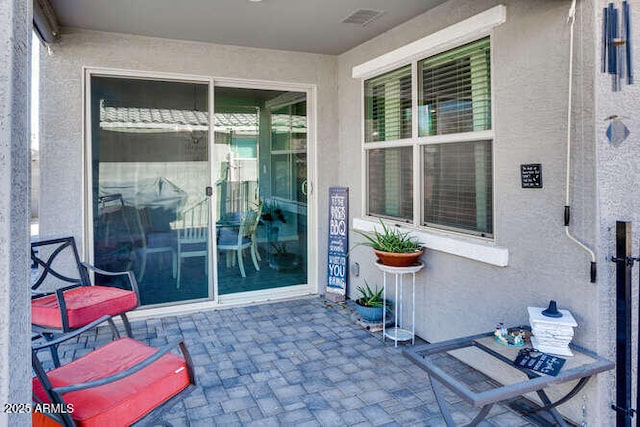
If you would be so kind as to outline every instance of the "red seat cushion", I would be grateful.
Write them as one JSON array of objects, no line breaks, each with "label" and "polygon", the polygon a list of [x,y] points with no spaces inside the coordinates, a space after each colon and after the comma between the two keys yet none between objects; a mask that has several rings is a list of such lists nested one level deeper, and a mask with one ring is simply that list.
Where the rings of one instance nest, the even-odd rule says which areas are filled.
[{"label": "red seat cushion", "polygon": [[[63,292],[67,310],[70,328],[79,328],[105,315],[116,315],[131,310],[137,306],[137,297],[135,292],[112,287],[100,286],[82,286]],[[60,311],[56,295],[50,295],[32,300],[32,323],[37,325],[56,328],[62,328]]]},{"label": "red seat cushion", "polygon": [[[66,404],[73,404],[73,411],[71,415],[78,426],[130,425],[164,402],[184,389],[190,384],[186,363],[183,357],[170,353],[165,355],[149,366],[121,380],[101,386],[64,394],[63,398]],[[99,379],[125,370],[154,353],[156,349],[129,338],[120,338],[66,365],[47,372],[48,377],[54,387],[75,384]],[[39,380],[33,377],[33,394],[48,404],[49,400]],[[39,417],[33,417],[34,427]]]}]

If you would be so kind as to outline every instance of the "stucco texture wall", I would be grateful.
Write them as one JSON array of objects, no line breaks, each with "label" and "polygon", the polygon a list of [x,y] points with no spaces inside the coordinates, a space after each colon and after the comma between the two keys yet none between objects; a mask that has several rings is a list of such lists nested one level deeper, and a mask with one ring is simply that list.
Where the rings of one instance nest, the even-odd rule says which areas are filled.
[{"label": "stucco texture wall", "polygon": [[[601,280],[599,290],[600,303],[599,310],[602,315],[602,320],[599,325],[600,341],[598,351],[615,361],[616,295],[616,279],[615,264],[608,261],[616,252],[615,241],[616,221],[628,221],[632,223],[632,254],[636,257],[640,255],[640,193],[637,188],[640,177],[640,87],[637,77],[639,67],[637,59],[640,55],[640,9],[636,3],[630,1],[631,7],[632,46],[636,78],[634,85],[626,85],[626,79],[622,81],[622,89],[617,92],[612,92],[611,77],[596,70],[595,90],[596,102],[595,114],[596,134],[599,225],[598,257],[606,268],[601,269]],[[628,139],[616,147],[611,144],[605,134],[610,122],[605,119],[614,115],[619,116],[630,131]],[[610,374],[608,383],[602,385],[602,395],[607,397],[606,401],[615,401],[615,378]],[[638,310],[638,264],[634,265],[632,276],[634,314]],[[596,22],[602,22],[602,10],[610,1],[599,0],[596,10]],[[638,329],[637,318],[635,314],[632,325],[633,343],[638,343]],[[634,372],[631,378],[637,378],[636,354],[632,358]],[[600,30],[596,36],[598,54],[601,48]]]},{"label": "stucco texture wall", "polygon": [[[0,121],[0,273],[0,352],[0,404],[30,402],[31,370],[28,357],[30,346],[29,264],[28,259],[29,231],[29,75],[31,24],[30,2],[16,0],[0,2],[0,65]],[[30,426],[30,416],[26,414],[12,414],[0,411],[0,426]]]},{"label": "stucco texture wall", "polygon": [[[334,154],[338,149],[337,126],[337,109],[336,58],[332,56],[179,41],[118,34],[85,31],[69,29],[65,31],[60,44],[53,46],[52,54],[42,53],[41,109],[42,113],[40,162],[41,170],[40,227],[41,236],[55,236],[73,234],[80,243],[82,235],[83,177],[83,66],[112,68],[126,70],[176,73],[201,76],[311,84],[317,86],[317,159],[318,181],[314,183],[313,190],[317,192],[317,210],[310,206],[310,212],[317,213],[319,218],[326,218],[328,186],[338,159]],[[319,242],[327,240],[326,221],[320,220],[317,228]],[[326,279],[326,271],[320,267],[318,276],[309,279],[319,283],[321,293]],[[326,250],[319,244],[318,259],[326,259]],[[309,233],[316,231],[310,227]]]},{"label": "stucco texture wall", "polygon": [[[445,253],[427,249],[423,258],[426,268],[419,274],[416,299],[417,334],[431,342],[492,330],[498,322],[515,325],[528,323],[527,306],[546,306],[552,298],[563,308],[571,311],[579,324],[574,339],[578,344],[595,350],[601,328],[597,289],[605,280],[607,265],[599,263],[601,274],[598,284],[590,284],[589,271],[590,256],[565,236],[563,222],[565,195],[569,52],[569,29],[567,17],[571,1],[541,0],[451,0],[340,56],[338,64],[340,131],[340,158],[359,160],[342,166],[340,180],[351,188],[351,218],[364,215],[362,202],[361,127],[353,125],[362,121],[361,81],[351,77],[351,68],[500,4],[507,6],[507,21],[492,32],[494,125],[494,179],[495,245],[509,249],[508,267],[498,267]],[[594,44],[593,25],[594,20],[593,1],[578,1],[575,43],[572,156],[572,233],[593,249],[596,243],[596,215],[595,150],[593,115]],[[369,248],[363,247],[353,251],[350,262],[360,263],[360,277],[350,276],[350,297],[356,297],[355,288],[366,278],[369,283],[381,286],[382,278]],[[542,163],[544,189],[522,189],[520,181],[520,164]],[[593,386],[587,394],[590,410],[595,407]],[[573,408],[574,419],[580,416],[578,408]],[[475,239],[459,237],[463,242]],[[353,242],[359,237],[352,233]]]}]

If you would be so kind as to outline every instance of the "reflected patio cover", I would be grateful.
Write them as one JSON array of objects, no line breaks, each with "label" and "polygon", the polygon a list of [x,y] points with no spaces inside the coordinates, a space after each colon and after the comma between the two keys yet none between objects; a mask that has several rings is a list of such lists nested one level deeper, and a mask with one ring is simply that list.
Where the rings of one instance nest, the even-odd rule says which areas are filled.
[{"label": "reflected patio cover", "polygon": [[[104,100],[100,101],[100,128],[109,131],[140,133],[186,132],[200,131],[205,132],[209,130],[208,112],[192,110],[187,110],[104,106]],[[215,132],[251,135],[256,135],[259,124],[259,115],[254,113],[214,113]],[[306,133],[307,123],[306,116],[283,114],[273,114],[271,127],[272,131]]]}]

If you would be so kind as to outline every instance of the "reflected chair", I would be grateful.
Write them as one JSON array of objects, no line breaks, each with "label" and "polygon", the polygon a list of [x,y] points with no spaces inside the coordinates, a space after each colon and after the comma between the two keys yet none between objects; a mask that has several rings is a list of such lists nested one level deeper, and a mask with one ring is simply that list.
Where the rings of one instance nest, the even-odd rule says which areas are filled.
[{"label": "reflected chair", "polygon": [[140,210],[135,209],[136,224],[140,233],[140,248],[136,249],[140,253],[141,259],[141,263],[138,275],[138,281],[142,283],[146,271],[148,255],[164,253],[170,253],[172,257],[172,274],[174,279],[176,278],[177,266],[177,259],[176,248],[171,244],[175,242],[175,232],[171,231],[163,232],[154,231],[152,225],[148,207]]},{"label": "reflected chair", "polygon": [[[120,315],[128,337],[132,337],[132,332],[126,313],[138,307],[140,299],[136,279],[131,271],[117,272],[107,272],[80,261],[74,237],[65,237],[56,239],[32,242],[31,247],[31,260],[37,266],[32,275],[34,280],[31,286],[32,295],[31,304],[31,320],[33,332],[43,335],[48,339],[52,339],[56,334],[64,333],[80,328],[105,315]],[[94,282],[107,279],[120,281],[107,285],[93,284],[88,270],[94,271]],[[52,353],[54,360],[58,356]]]},{"label": "reflected chair", "polygon": [[[32,350],[32,365],[35,376],[32,380],[33,408],[46,404],[51,405],[56,410],[42,411],[33,411],[32,422],[33,426],[58,425],[67,426],[128,425],[155,425],[162,413],[186,393],[195,388],[194,368],[184,342],[172,343],[157,349],[130,338],[120,338],[111,317],[105,316],[81,328],[40,345],[34,343]],[[82,333],[93,329],[103,322],[108,322],[115,339],[107,344],[62,366],[58,365],[47,371],[38,355],[40,351],[75,338]],[[178,355],[170,351],[178,346],[182,354]],[[93,336],[101,336],[96,331]]]},{"label": "reflected chair", "polygon": [[123,271],[131,269],[135,258],[134,251],[135,241],[128,212],[120,193],[99,196],[98,201],[98,217],[94,229],[94,240],[95,244],[94,257],[95,265],[100,269]]},{"label": "reflected chair", "polygon": [[254,210],[249,210],[244,213],[241,220],[240,225],[237,229],[223,228],[220,232],[217,249],[222,252],[227,252],[228,256],[235,250],[236,256],[242,278],[246,278],[246,273],[244,268],[243,255],[243,250],[250,249],[252,260],[256,271],[260,271],[257,258],[256,230],[260,217],[259,212]]},{"label": "reflected chair", "polygon": [[98,200],[98,220],[95,232],[96,252],[95,250],[96,265],[110,269],[130,269],[135,259],[135,272],[138,282],[143,282],[145,274],[149,255],[167,253],[172,255],[172,276],[176,279],[177,259],[175,244],[175,232],[171,230],[165,231],[156,231],[153,227],[148,208],[139,209],[133,206],[125,205],[121,193],[100,196]]},{"label": "reflected chair", "polygon": [[209,214],[208,197],[180,214],[181,219],[177,234],[177,251],[178,255],[177,278],[176,288],[180,288],[182,275],[182,258],[204,257],[204,264],[205,274],[208,273],[208,255],[209,225]]}]

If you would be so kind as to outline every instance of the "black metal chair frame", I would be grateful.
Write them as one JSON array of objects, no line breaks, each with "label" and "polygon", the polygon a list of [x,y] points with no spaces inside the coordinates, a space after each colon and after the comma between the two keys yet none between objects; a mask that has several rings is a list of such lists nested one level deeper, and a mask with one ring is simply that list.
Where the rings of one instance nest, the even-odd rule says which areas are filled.
[{"label": "black metal chair frame", "polygon": [[[40,298],[49,295],[55,294],[58,302],[61,318],[61,328],[55,328],[32,324],[32,331],[50,340],[57,334],[70,332],[75,329],[69,327],[69,322],[66,303],[64,297],[64,292],[68,290],[82,286],[93,286],[89,273],[89,269],[99,275],[115,277],[116,276],[126,276],[132,291],[136,293],[137,307],[140,303],[140,296],[137,282],[134,275],[131,271],[115,272],[110,272],[99,269],[87,263],[80,261],[74,237],[70,236],[61,238],[32,242],[31,247],[31,257],[33,265],[42,267],[42,271],[35,283],[31,285],[32,299]],[[79,274],[78,278],[69,277],[55,270],[52,265],[57,256],[66,248],[70,248],[74,258]],[[59,288],[54,291],[44,292],[38,292],[38,288],[42,285],[49,274],[62,281],[72,284],[68,286]],[[37,247],[58,245],[51,253],[45,261],[37,253]],[[131,327],[126,313],[120,313],[119,315],[123,322],[127,336],[133,338]],[[55,364],[59,364],[56,347],[52,347],[51,351]]]},{"label": "black metal chair frame", "polygon": [[[60,407],[65,407],[64,394],[76,391],[97,387],[123,379],[139,371],[155,362],[174,348],[178,346],[186,363],[190,382],[189,386],[163,403],[136,422],[134,426],[145,426],[158,425],[158,420],[167,408],[171,407],[176,401],[192,391],[196,385],[193,362],[183,341],[172,342],[160,348],[149,357],[129,368],[117,373],[100,379],[77,384],[59,387],[53,387],[37,355],[38,351],[58,345],[96,327],[102,323],[108,322],[115,340],[121,337],[110,315],[104,316],[88,324],[71,332],[62,335],[50,341],[32,347],[32,364],[34,372],[40,381],[51,403]],[[46,413],[45,415],[66,427],[71,427],[76,425],[70,414],[62,411],[59,413]]]}]

